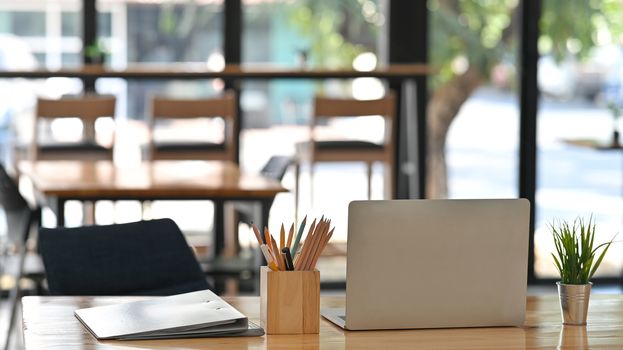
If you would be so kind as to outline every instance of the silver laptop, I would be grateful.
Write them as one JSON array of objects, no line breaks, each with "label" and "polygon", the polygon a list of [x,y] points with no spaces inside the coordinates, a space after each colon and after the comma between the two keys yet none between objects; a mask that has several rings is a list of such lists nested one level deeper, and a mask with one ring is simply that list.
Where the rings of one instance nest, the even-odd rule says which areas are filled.
[{"label": "silver laptop", "polygon": [[524,199],[477,200],[423,200],[355,201],[349,205],[347,262],[346,309],[321,309],[321,315],[341,327],[352,330],[503,326],[522,326],[524,321],[526,299],[530,204]]}]

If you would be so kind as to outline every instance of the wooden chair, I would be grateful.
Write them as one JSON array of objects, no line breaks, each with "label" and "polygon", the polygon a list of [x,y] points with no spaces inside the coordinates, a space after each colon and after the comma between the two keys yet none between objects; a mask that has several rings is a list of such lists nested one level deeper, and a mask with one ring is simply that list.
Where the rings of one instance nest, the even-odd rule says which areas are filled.
[{"label": "wooden chair", "polygon": [[[35,128],[31,150],[33,160],[79,160],[83,159],[112,160],[113,154],[114,132],[111,146],[106,146],[96,142],[95,127],[95,121],[101,117],[114,117],[116,100],[114,96],[91,95],[86,95],[78,97],[67,97],[56,100],[40,98],[37,101]],[[83,125],[83,132],[82,139],[78,142],[45,142],[39,138],[39,127],[45,121],[50,121],[54,119],[69,118],[79,118]]]},{"label": "wooden chair", "polygon": [[[296,206],[298,202],[300,162],[308,161],[310,165],[310,188],[313,183],[313,171],[315,163],[322,162],[364,162],[367,166],[368,190],[368,199],[371,195],[371,184],[372,166],[374,162],[382,162],[386,167],[385,184],[385,197],[393,198],[395,166],[394,157],[395,147],[394,130],[397,120],[395,114],[395,98],[391,91],[387,96],[381,99],[370,100],[339,99],[320,97],[314,97],[314,111],[310,125],[310,141],[297,145],[297,160],[295,168],[296,185],[295,196]],[[316,134],[319,121],[325,121],[332,118],[353,117],[367,117],[369,116],[382,116],[385,121],[385,138],[382,144],[354,139],[332,140],[318,140]],[[353,130],[355,136],[357,131]]]},{"label": "wooden chair", "polygon": [[[228,160],[235,161],[237,148],[235,143],[236,139],[234,133],[236,129],[237,117],[237,108],[235,92],[226,92],[222,97],[206,99],[174,99],[158,97],[153,99],[152,108],[152,119],[150,125],[152,135],[150,143],[150,152],[152,160],[167,159],[212,160]],[[204,141],[164,141],[156,140],[153,135],[159,121],[198,118],[214,118],[217,117],[223,118],[225,122],[225,133],[223,143]]]}]

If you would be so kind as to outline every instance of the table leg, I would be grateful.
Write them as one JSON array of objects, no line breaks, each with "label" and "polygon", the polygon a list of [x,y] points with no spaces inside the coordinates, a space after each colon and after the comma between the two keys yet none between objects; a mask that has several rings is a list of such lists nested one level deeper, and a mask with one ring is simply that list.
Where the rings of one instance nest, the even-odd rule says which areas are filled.
[{"label": "table leg", "polygon": [[65,225],[65,200],[57,197],[56,202],[56,226],[59,227],[64,227]]},{"label": "table leg", "polygon": [[264,227],[264,226],[268,227],[269,212],[273,202],[273,199],[266,199],[260,201],[261,211],[261,222],[262,226],[259,227]]},{"label": "table leg", "polygon": [[224,202],[221,200],[214,200],[214,217],[213,221],[214,233],[214,256],[217,257],[221,254],[225,246],[224,214]]}]

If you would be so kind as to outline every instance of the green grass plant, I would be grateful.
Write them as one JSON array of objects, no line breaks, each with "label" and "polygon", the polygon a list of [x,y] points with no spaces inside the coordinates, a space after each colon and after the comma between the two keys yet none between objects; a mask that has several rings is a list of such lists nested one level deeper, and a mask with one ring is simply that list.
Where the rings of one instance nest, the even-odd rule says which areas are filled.
[{"label": "green grass plant", "polygon": [[[587,222],[581,218],[577,218],[571,226],[567,221],[556,221],[549,225],[552,232],[556,249],[556,254],[552,253],[555,265],[560,274],[562,284],[587,284],[597,270],[614,239],[604,243],[594,246],[595,230],[595,223],[592,215]],[[601,254],[597,255],[599,249],[601,249]]]}]

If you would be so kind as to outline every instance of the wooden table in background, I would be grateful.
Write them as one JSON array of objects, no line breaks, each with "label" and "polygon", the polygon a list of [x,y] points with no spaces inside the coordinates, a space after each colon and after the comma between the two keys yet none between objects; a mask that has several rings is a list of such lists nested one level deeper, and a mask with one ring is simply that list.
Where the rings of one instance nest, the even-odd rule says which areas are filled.
[{"label": "wooden table in background", "polygon": [[56,213],[59,227],[64,225],[64,203],[69,200],[87,201],[108,200],[212,200],[215,204],[214,222],[215,242],[215,252],[220,252],[224,245],[223,202],[234,200],[259,202],[262,207],[262,224],[267,222],[270,205],[277,194],[288,191],[279,183],[263,177],[242,172],[235,163],[227,161],[155,161],[124,165],[116,165],[110,161],[37,161],[20,163],[18,169],[20,174],[31,180],[34,193],[38,200],[51,207]]},{"label": "wooden table in background", "polygon": [[[588,326],[562,326],[557,296],[548,296],[528,297],[526,320],[524,327],[477,328],[385,331],[344,331],[321,319],[320,335],[277,335],[258,337],[232,338],[205,338],[139,341],[97,341],[72,314],[75,309],[138,300],[142,297],[23,297],[23,328],[26,349],[191,349],[348,349],[498,349],[527,349],[578,348],[623,349],[623,295],[592,295],[590,304]],[[225,299],[255,322],[259,322],[259,297],[234,297]],[[321,296],[321,307],[344,307],[344,296]]]}]

